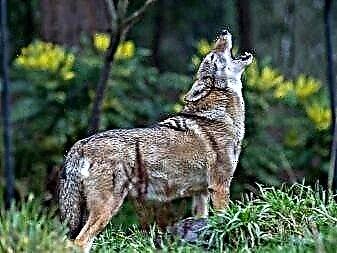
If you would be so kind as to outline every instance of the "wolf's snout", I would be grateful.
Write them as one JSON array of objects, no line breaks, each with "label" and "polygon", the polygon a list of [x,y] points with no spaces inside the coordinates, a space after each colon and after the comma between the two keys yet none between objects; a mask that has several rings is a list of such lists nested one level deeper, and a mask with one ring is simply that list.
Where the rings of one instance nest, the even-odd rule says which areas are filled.
[{"label": "wolf's snout", "polygon": [[229,35],[229,31],[225,29],[221,31],[221,35],[224,36]]}]

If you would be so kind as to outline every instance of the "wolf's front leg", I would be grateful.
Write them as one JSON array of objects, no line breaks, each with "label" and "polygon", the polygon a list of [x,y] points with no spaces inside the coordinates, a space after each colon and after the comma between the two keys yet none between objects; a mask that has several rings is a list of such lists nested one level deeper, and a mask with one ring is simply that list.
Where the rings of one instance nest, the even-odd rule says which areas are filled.
[{"label": "wolf's front leg", "polygon": [[144,200],[140,199],[133,199],[133,205],[135,209],[136,214],[138,217],[139,222],[141,226],[142,230],[146,231],[149,229],[150,225],[150,221],[154,219],[154,206],[145,202]]},{"label": "wolf's front leg", "polygon": [[239,140],[232,140],[234,141],[226,146],[225,151],[218,155],[218,160],[215,166],[208,171],[209,175],[209,186],[208,188],[211,195],[211,198],[214,209],[219,210],[223,210],[227,208],[230,200],[230,185],[237,165],[240,152],[240,145],[241,145]]},{"label": "wolf's front leg", "polygon": [[224,210],[228,207],[230,199],[230,185],[232,177],[233,176],[227,176],[226,179],[220,180],[223,182],[216,182],[212,184],[209,186],[209,190],[211,197],[213,208],[218,211],[220,211]]},{"label": "wolf's front leg", "polygon": [[207,218],[208,216],[208,202],[209,196],[208,192],[201,192],[200,194],[193,196],[192,207],[192,215],[198,218]]}]

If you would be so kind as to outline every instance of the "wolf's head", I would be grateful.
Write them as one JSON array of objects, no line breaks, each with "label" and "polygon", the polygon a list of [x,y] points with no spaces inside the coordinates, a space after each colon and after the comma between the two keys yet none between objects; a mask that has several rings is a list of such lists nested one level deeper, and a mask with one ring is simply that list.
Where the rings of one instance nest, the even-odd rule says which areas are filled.
[{"label": "wolf's head", "polygon": [[247,52],[235,59],[232,54],[232,35],[227,30],[223,30],[217,40],[212,51],[204,59],[200,65],[197,75],[197,79],[190,90],[185,97],[186,102],[191,102],[196,101],[207,95],[212,88],[222,89],[229,88],[233,89],[235,91],[241,90],[242,86],[241,80],[241,76],[246,66],[247,66],[253,61],[253,56]]}]

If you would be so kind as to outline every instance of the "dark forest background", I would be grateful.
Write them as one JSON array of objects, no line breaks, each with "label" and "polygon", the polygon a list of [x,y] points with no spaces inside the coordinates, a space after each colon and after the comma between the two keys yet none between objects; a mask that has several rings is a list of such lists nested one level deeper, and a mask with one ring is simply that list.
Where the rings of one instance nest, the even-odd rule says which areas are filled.
[{"label": "dark forest background", "polygon": [[[337,204],[328,190],[332,184],[334,166],[332,157],[337,145],[337,139],[333,142],[332,133],[334,129],[336,90],[337,42],[337,2],[330,0],[207,0],[7,0],[1,0],[1,45],[0,57],[6,63],[0,69],[1,114],[0,139],[0,252],[70,252],[71,244],[65,242],[67,229],[59,220],[56,202],[56,191],[58,175],[66,153],[76,141],[96,132],[116,128],[145,127],[180,111],[183,105],[183,97],[192,85],[198,67],[202,59],[211,49],[218,32],[225,28],[233,33],[234,55],[246,51],[254,53],[254,61],[245,72],[242,79],[246,110],[246,131],[239,163],[232,182],[230,207],[223,212],[211,212],[205,230],[196,243],[191,244],[177,240],[168,233],[153,226],[146,232],[140,230],[130,202],[126,201],[107,229],[98,236],[94,243],[93,252],[203,252],[207,250],[217,252],[336,252]],[[157,203],[151,208],[144,210],[149,221],[171,223],[191,215],[189,198],[164,204]],[[4,33],[4,9],[8,10],[8,45]],[[337,176],[333,189],[337,190]]]},{"label": "dark forest background", "polygon": [[[318,180],[326,186],[329,163],[331,136],[331,113],[327,88],[323,12],[324,2],[319,0],[284,0],[280,1],[258,0],[225,1],[219,0],[206,1],[196,0],[160,0],[149,6],[144,15],[129,31],[119,45],[105,88],[99,130],[123,127],[140,127],[148,125],[180,110],[182,103],[182,96],[190,87],[200,60],[210,49],[220,29],[227,28],[232,32],[236,52],[251,51],[257,59],[244,76],[244,92],[246,100],[247,116],[246,124],[247,132],[239,167],[235,175],[232,189],[234,197],[239,197],[242,192],[255,189],[257,182],[269,185],[278,185],[285,182],[300,182],[305,178],[306,182],[314,184]],[[11,47],[10,54],[11,59],[10,72],[12,95],[13,152],[14,156],[16,198],[24,198],[32,191],[48,200],[52,199],[55,188],[55,177],[66,153],[74,142],[86,136],[98,82],[111,32],[111,22],[105,0],[31,0],[10,0],[9,5],[9,26]],[[332,19],[333,60],[336,67],[337,55],[336,19]],[[129,13],[142,7],[143,1],[130,1]],[[1,160],[0,189],[4,188],[3,160]],[[332,13],[337,13],[337,5],[332,3]],[[4,152],[1,144],[0,152]]]}]

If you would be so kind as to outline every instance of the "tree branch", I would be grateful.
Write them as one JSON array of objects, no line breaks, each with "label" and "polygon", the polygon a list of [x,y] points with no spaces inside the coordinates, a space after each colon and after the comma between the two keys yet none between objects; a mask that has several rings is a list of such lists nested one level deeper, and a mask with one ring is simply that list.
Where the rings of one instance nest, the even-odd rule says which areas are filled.
[{"label": "tree branch", "polygon": [[105,0],[106,4],[107,5],[110,16],[111,17],[112,25],[113,25],[115,21],[116,23],[117,17],[117,15],[115,5],[113,1],[114,0]]},{"label": "tree branch", "polygon": [[3,134],[4,150],[3,154],[4,162],[3,161],[6,181],[5,196],[5,205],[6,209],[10,208],[11,204],[14,199],[14,162],[12,146],[12,129],[11,116],[10,93],[10,87],[9,66],[10,54],[9,56],[10,48],[10,43],[8,37],[7,9],[7,0],[1,0],[0,14],[1,30],[1,42],[0,42],[2,54],[2,66],[3,80],[2,78],[3,86],[1,92],[1,96],[3,123]]},{"label": "tree branch", "polygon": [[327,77],[328,85],[330,96],[330,104],[332,120],[332,138],[330,160],[330,165],[328,179],[328,189],[331,194],[335,194],[337,190],[337,139],[336,113],[336,89],[334,76],[333,57],[332,59],[333,53],[333,49],[331,39],[331,25],[332,21],[331,16],[331,6],[332,0],[325,0],[324,11],[324,17],[325,39],[326,54],[327,68]]},{"label": "tree branch", "polygon": [[121,32],[117,31],[114,38],[112,38],[108,49],[105,55],[104,62],[103,66],[101,70],[100,75],[96,89],[95,96],[93,104],[89,126],[87,132],[88,136],[89,136],[95,133],[99,130],[100,121],[102,112],[102,106],[104,98],[106,88],[114,58],[114,55],[121,40]]},{"label": "tree branch", "polygon": [[113,0],[105,0],[105,2],[107,6],[108,12],[110,16],[111,20],[110,24],[112,33],[115,33],[117,29],[117,22],[118,16],[117,18],[116,8],[114,3]]},{"label": "tree branch", "polygon": [[124,20],[127,10],[129,3],[129,1],[127,0],[119,0],[117,8],[117,13],[118,17],[121,22]]},{"label": "tree branch", "polygon": [[138,19],[142,17],[142,16],[145,12],[148,7],[156,1],[157,0],[147,0],[144,4],[143,6],[133,13],[123,21],[122,27],[127,29],[131,26],[136,22],[138,21]]},{"label": "tree branch", "polygon": [[117,7],[117,11],[114,7],[115,6],[113,0],[106,0],[108,4],[109,11],[112,13],[112,17],[114,17],[114,11],[117,12],[116,18],[117,18],[115,22],[112,22],[112,25],[116,25],[116,30],[112,29],[111,34],[110,32],[111,41],[104,58],[104,63],[100,75],[96,89],[95,96],[92,109],[91,116],[88,128],[88,135],[91,135],[97,132],[99,128],[102,111],[102,105],[105,93],[106,88],[114,58],[115,53],[117,50],[119,43],[123,40],[126,35],[128,31],[137,20],[143,15],[146,10],[148,6],[155,2],[155,0],[147,0],[142,7],[129,16],[130,17],[125,18],[129,1],[130,0],[119,0]]}]

